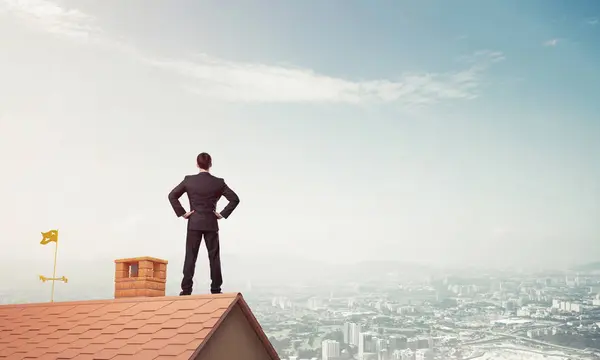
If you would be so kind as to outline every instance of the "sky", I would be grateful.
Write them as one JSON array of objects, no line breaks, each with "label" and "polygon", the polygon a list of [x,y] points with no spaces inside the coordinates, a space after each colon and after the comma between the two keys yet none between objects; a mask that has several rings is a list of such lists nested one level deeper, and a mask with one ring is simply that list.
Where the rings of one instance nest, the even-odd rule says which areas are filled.
[{"label": "sky", "polygon": [[40,246],[41,231],[59,228],[59,270],[68,268],[69,262],[151,255],[180,263],[184,255],[185,221],[175,216],[166,196],[186,175],[196,173],[195,156],[205,150],[213,156],[213,171],[241,196],[241,205],[221,226],[221,252],[263,263],[274,257],[333,263],[388,260],[440,265],[490,266],[561,265],[600,260],[600,101],[600,3],[592,0],[402,1],[227,1],[95,1],[0,0],[0,229],[0,260],[3,271],[34,275],[52,268],[53,245]]}]

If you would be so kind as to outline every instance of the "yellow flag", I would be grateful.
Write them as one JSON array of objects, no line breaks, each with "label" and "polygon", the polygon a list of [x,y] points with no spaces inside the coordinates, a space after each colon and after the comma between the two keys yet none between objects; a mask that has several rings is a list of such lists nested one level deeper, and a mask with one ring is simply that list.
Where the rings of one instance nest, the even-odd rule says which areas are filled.
[{"label": "yellow flag", "polygon": [[51,230],[47,232],[41,232],[43,238],[40,243],[40,244],[45,245],[51,242],[58,242],[58,230]]}]

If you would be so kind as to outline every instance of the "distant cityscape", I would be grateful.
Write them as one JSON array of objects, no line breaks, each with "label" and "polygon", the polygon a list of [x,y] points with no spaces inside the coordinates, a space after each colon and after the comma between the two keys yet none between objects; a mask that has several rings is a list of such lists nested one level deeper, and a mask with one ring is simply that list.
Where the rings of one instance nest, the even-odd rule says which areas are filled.
[{"label": "distant cityscape", "polygon": [[[249,281],[239,284],[239,291],[243,293],[282,360],[409,360],[474,359],[533,360],[600,359],[600,267],[590,267],[567,271],[526,272],[522,271],[459,271],[416,274],[407,270],[394,270],[390,264],[384,269],[373,266],[373,272],[361,270],[344,277],[315,278],[311,281],[291,281],[284,283]],[[29,293],[0,289],[0,303],[40,301]],[[76,288],[70,288],[68,301],[100,298],[99,293],[71,293]],[[178,281],[169,281],[168,293],[176,294]],[[108,293],[112,284],[108,282],[102,291]],[[195,289],[204,286],[201,280]]]},{"label": "distant cityscape", "polygon": [[290,360],[318,359],[323,360],[355,359],[360,360],[505,359],[600,359],[600,275],[593,272],[575,273],[506,274],[506,278],[484,274],[455,276],[449,275],[418,282],[396,283],[388,276],[386,281],[373,286],[354,283],[339,284],[325,294],[311,295],[309,289],[298,289],[288,294],[278,294],[253,300],[253,306],[262,324],[282,358]]}]

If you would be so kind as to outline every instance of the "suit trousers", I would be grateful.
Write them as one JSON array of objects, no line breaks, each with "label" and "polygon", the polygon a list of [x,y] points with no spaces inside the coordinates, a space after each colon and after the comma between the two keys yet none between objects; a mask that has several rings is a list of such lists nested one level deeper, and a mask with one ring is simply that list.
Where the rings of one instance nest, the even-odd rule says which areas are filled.
[{"label": "suit trousers", "polygon": [[219,235],[218,231],[194,230],[188,230],[186,238],[186,251],[183,269],[183,279],[181,284],[182,292],[187,294],[191,294],[193,287],[193,279],[195,271],[196,263],[202,239],[204,237],[207,249],[210,269],[211,287],[211,293],[220,293],[223,281],[221,269],[220,254]]}]

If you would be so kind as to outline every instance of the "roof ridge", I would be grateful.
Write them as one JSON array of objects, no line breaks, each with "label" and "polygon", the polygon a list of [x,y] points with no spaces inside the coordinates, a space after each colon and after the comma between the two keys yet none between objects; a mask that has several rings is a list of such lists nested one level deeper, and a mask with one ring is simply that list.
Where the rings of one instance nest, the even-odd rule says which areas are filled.
[{"label": "roof ridge", "polygon": [[242,295],[238,292],[232,292],[234,293],[212,294],[206,294],[182,296],[142,297],[118,298],[91,300],[80,300],[57,302],[45,302],[16,304],[0,304],[0,309],[19,308],[17,309],[37,307],[42,306],[46,307],[51,306],[72,306],[82,304],[97,304],[120,303],[134,303],[145,302],[168,301],[183,301],[195,299],[209,299],[213,300],[217,299],[236,298]]}]

